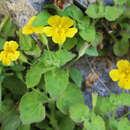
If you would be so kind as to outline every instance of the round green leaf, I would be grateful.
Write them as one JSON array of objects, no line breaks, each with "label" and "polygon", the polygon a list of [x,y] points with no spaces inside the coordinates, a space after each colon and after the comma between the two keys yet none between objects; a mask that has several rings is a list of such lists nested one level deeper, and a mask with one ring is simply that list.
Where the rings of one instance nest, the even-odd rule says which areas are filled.
[{"label": "round green leaf", "polygon": [[73,84],[71,83],[70,83],[65,91],[59,99],[58,98],[57,105],[58,109],[65,114],[69,111],[69,109],[71,106],[76,104],[79,103],[83,104],[84,103],[84,99],[82,95],[82,93],[80,89],[81,88],[79,88]]},{"label": "round green leaf", "polygon": [[54,70],[54,71],[49,72],[45,74],[45,84],[46,90],[53,98],[57,98],[58,97],[64,92],[67,87],[68,83],[68,77],[69,79],[68,72],[64,70],[57,70],[59,71]]},{"label": "round green leaf", "polygon": [[26,93],[22,98],[20,104],[20,115],[21,119],[24,124],[30,124],[35,122],[39,122],[43,120],[45,117],[45,108],[42,104],[41,99],[41,95],[40,97],[39,93],[32,91],[34,92]]},{"label": "round green leaf", "polygon": [[77,105],[72,105],[74,106],[70,107],[70,116],[73,121],[80,123],[86,119],[88,115],[89,111],[89,108],[84,104],[75,104]]}]

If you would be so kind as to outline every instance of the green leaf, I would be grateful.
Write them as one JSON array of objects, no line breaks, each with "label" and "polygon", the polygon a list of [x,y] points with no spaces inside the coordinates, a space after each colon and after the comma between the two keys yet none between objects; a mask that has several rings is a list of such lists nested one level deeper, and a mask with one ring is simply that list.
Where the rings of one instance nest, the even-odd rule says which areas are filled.
[{"label": "green leaf", "polygon": [[51,15],[46,11],[43,11],[41,12],[37,15],[35,19],[32,23],[32,26],[35,27],[44,26],[48,25],[48,19],[49,19]]},{"label": "green leaf", "polygon": [[21,124],[18,129],[19,130],[30,130],[30,125],[23,125]]},{"label": "green leaf", "polygon": [[60,67],[67,63],[68,61],[72,60],[75,56],[76,55],[72,53],[64,49],[65,50],[59,50],[55,52],[53,52],[45,50],[44,52],[44,56],[43,57],[45,61],[45,63],[48,67],[48,65],[52,65],[59,68]]},{"label": "green leaf", "polygon": [[65,114],[67,114],[68,110],[69,112],[70,107],[74,105],[79,103],[84,104],[84,97],[83,99],[82,93],[78,87],[71,83],[70,83],[65,91],[58,100],[57,102],[57,106],[59,110]]},{"label": "green leaf", "polygon": [[130,121],[126,118],[121,118],[117,126],[118,128],[118,130],[130,130]]},{"label": "green leaf", "polygon": [[118,56],[122,56],[128,53],[130,45],[128,41],[124,39],[122,39],[122,40],[114,44],[113,49],[115,55]]},{"label": "green leaf", "polygon": [[103,2],[100,2],[99,5],[95,4],[90,4],[87,9],[85,13],[90,17],[95,19],[96,18],[100,18],[104,17],[104,13],[105,9],[104,4]]},{"label": "green leaf", "polygon": [[121,7],[111,6],[106,6],[105,9],[105,18],[109,21],[114,21],[123,13],[124,9],[124,7],[119,6]]},{"label": "green leaf", "polygon": [[80,19],[78,22],[78,27],[80,30],[84,30],[87,29],[90,24],[90,20],[89,17],[85,16],[84,16],[81,18]]},{"label": "green leaf", "polygon": [[11,110],[9,114],[8,112],[8,117],[6,119],[2,124],[2,128],[0,129],[5,130],[17,130],[18,126],[19,126],[21,121],[20,120],[18,112],[16,110],[12,110],[12,112]]},{"label": "green leaf", "polygon": [[97,102],[95,108],[95,113],[98,114],[102,113],[103,114],[109,114],[111,110],[112,112],[112,110],[117,108],[116,107],[115,105],[111,103],[109,97],[104,97],[106,98],[103,97],[99,97],[98,95]]},{"label": "green leaf", "polygon": [[7,22],[4,26],[2,30],[2,33],[7,36],[12,37],[15,35],[16,29],[16,25],[14,25],[11,21],[7,21]]},{"label": "green leaf", "polygon": [[3,84],[3,86],[9,90],[13,95],[14,97],[15,95],[15,98],[19,99],[26,91],[26,87],[23,81],[22,81],[15,76],[8,76],[4,79]]},{"label": "green leaf", "polygon": [[31,36],[23,34],[20,30],[19,32],[17,32],[18,37],[19,35],[19,39],[20,49],[23,50],[28,51],[26,50],[31,50],[34,45],[36,44],[34,40],[33,40]]},{"label": "green leaf", "polygon": [[45,84],[46,90],[53,98],[57,98],[64,92],[67,87],[69,78],[68,72],[64,70],[62,70],[54,71],[56,70],[49,72],[45,74]]},{"label": "green leaf", "polygon": [[91,122],[87,120],[84,122],[84,125],[86,129],[91,130],[106,130],[105,127],[105,123],[103,119],[99,116],[96,116],[96,115],[92,117]]},{"label": "green leaf", "polygon": [[85,104],[75,104],[77,105],[72,105],[74,106],[70,107],[70,116],[72,120],[78,123],[80,123],[84,121],[86,121],[84,120],[88,117],[89,109]]},{"label": "green leaf", "polygon": [[124,105],[129,106],[130,104],[129,100],[130,96],[128,93],[122,93],[118,95],[114,94],[112,94],[110,95],[110,99],[109,99],[111,103],[118,107],[119,106],[120,106]]},{"label": "green leaf", "polygon": [[84,16],[82,11],[77,7],[73,5],[68,6],[66,9],[65,7],[64,13],[63,11],[61,15],[65,16],[69,16],[73,18],[73,19],[79,21],[77,20],[81,20],[79,19]]},{"label": "green leaf", "polygon": [[98,52],[96,47],[91,47],[86,50],[86,54],[90,56],[98,56]]},{"label": "green leaf", "polygon": [[0,122],[4,123],[3,122],[7,120],[5,119],[8,119],[10,113],[12,112],[14,104],[13,105],[13,100],[10,99],[10,96],[9,99],[6,95],[6,97],[2,102],[2,104],[0,108]]},{"label": "green leaf", "polygon": [[98,32],[96,32],[95,40],[91,42],[91,44],[93,47],[97,47],[101,42],[103,40],[103,36],[102,33]]},{"label": "green leaf", "polygon": [[47,36],[43,33],[41,34],[39,34],[38,38],[39,36],[39,38],[46,47],[48,45],[48,41]]},{"label": "green leaf", "polygon": [[15,66],[11,66],[11,69],[14,71],[19,72],[25,70],[25,66],[18,64],[13,65]]},{"label": "green leaf", "polygon": [[43,120],[45,117],[45,108],[42,104],[41,99],[41,95],[39,94],[40,92],[38,93],[34,91],[27,93],[22,97],[22,98],[20,102],[20,117],[23,123],[26,124],[30,124],[35,122],[39,122]]},{"label": "green leaf", "polygon": [[75,82],[78,87],[81,87],[83,79],[82,76],[81,72],[76,69],[72,68],[70,71],[70,75],[71,79]]},{"label": "green leaf", "polygon": [[68,38],[63,45],[63,48],[67,50],[71,50],[77,43],[78,42],[76,38],[74,37],[75,38],[70,38],[72,39]]},{"label": "green leaf", "polygon": [[3,50],[4,43],[6,42],[6,39],[1,37],[0,38],[0,50]]},{"label": "green leaf", "polygon": [[86,29],[85,27],[82,31],[80,28],[79,33],[79,34],[83,40],[85,40],[89,42],[91,42],[95,40],[96,33],[94,25],[92,25],[88,26]]},{"label": "green leaf", "polygon": [[31,50],[24,51],[25,54],[30,55],[36,57],[36,58],[40,56],[41,52],[41,50],[38,45],[39,44],[35,44]]},{"label": "green leaf", "polygon": [[114,2],[117,6],[118,4],[121,5],[127,2],[129,0],[114,0]]},{"label": "green leaf", "polygon": [[59,126],[60,130],[73,130],[75,125],[73,121],[67,116],[64,116],[64,118],[60,119]]},{"label": "green leaf", "polygon": [[32,66],[28,72],[27,71],[26,78],[26,82],[27,88],[32,88],[36,86],[40,81],[42,74],[47,72],[48,71],[52,70],[53,69],[55,68],[52,66],[45,66],[45,64],[40,62],[39,63],[32,65]]}]

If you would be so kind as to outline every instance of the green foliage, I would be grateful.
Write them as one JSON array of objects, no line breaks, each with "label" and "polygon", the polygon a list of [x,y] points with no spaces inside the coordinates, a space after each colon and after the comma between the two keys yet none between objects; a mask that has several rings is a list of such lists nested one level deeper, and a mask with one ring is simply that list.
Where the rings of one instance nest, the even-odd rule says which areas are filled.
[{"label": "green foliage", "polygon": [[14,96],[15,94],[15,98],[20,98],[26,91],[26,87],[23,81],[22,81],[15,76],[7,76],[9,77],[5,77],[3,82],[3,86],[9,90]]},{"label": "green foliage", "polygon": [[85,40],[89,42],[93,42],[95,39],[96,34],[94,25],[90,25],[86,28],[80,29],[79,34],[83,40]]},{"label": "green foliage", "polygon": [[45,108],[42,104],[42,93],[34,91],[33,91],[29,93],[26,93],[22,98],[20,104],[20,117],[22,121],[24,124],[28,124],[36,122],[39,122],[45,118]]},{"label": "green foliage", "polygon": [[35,43],[34,39],[33,39],[29,36],[21,33],[23,32],[20,31],[18,32],[17,33],[19,37],[19,39],[20,49],[26,51],[31,50],[36,43]]},{"label": "green foliage", "polygon": [[85,129],[86,128],[89,130],[105,130],[106,128],[105,127],[105,123],[103,119],[99,116],[96,116],[94,113],[91,118],[91,121],[87,120],[84,122]]},{"label": "green foliage", "polygon": [[15,35],[16,27],[17,26],[10,21],[7,21],[5,24],[5,25],[2,30],[2,33],[7,36],[12,37]]},{"label": "green foliage", "polygon": [[63,48],[67,50],[72,50],[70,49],[74,48],[77,43],[78,42],[76,38],[70,38],[72,39],[67,39],[63,45]]},{"label": "green foliage", "polygon": [[57,98],[63,94],[63,93],[66,89],[68,85],[68,81],[69,75],[68,77],[68,72],[64,70],[54,70],[54,71],[46,73],[45,76],[45,83],[46,91],[52,96],[50,97]]},{"label": "green foliage", "polygon": [[72,119],[73,120],[76,122],[80,122],[80,123],[84,121],[86,121],[84,120],[88,117],[89,109],[85,104],[75,104],[77,105],[72,105],[74,106],[70,107],[70,116]]},{"label": "green foliage", "polygon": [[104,8],[104,3],[102,2],[101,1],[99,5],[95,4],[92,4],[88,6],[88,8],[85,13],[90,17],[95,18],[100,18],[104,17],[105,7]]},{"label": "green foliage", "polygon": [[75,83],[78,87],[81,87],[83,79],[82,76],[81,72],[79,70],[72,68],[70,71],[70,76],[71,78]]},{"label": "green foliage", "polygon": [[126,34],[125,34],[121,36],[123,36],[123,37],[120,41],[116,42],[113,47],[113,50],[116,56],[122,56],[128,53],[130,45],[129,42],[128,38],[129,40],[129,36]]},{"label": "green foliage", "polygon": [[71,83],[70,83],[67,88],[58,100],[57,102],[57,106],[59,110],[65,114],[67,114],[68,110],[69,112],[70,107],[78,103],[84,104],[84,99],[80,90],[78,87]]},{"label": "green foliage", "polygon": [[17,130],[17,129],[20,124],[20,120],[18,112],[16,110],[12,110],[10,114],[8,114],[8,118],[3,122],[2,127],[1,129],[4,130]]},{"label": "green foliage", "polygon": [[98,52],[96,47],[91,47],[86,50],[86,54],[90,56],[98,56]]},{"label": "green foliage", "polygon": [[114,21],[115,20],[123,13],[124,9],[123,7],[118,7],[114,6],[110,7],[112,6],[107,6],[105,9],[105,18],[110,21]]},{"label": "green foliage", "polygon": [[0,37],[0,50],[3,50],[4,42],[5,44],[6,39],[2,37]]},{"label": "green foliage", "polygon": [[65,16],[69,16],[75,20],[79,21],[80,19],[83,15],[83,13],[80,9],[73,5],[71,5],[66,8],[65,9],[61,14],[61,15]]},{"label": "green foliage", "polygon": [[[16,25],[11,22],[7,16],[1,20],[0,29],[0,48],[1,52],[6,41],[16,40],[19,45],[20,56],[18,60],[13,62],[10,66],[6,66],[0,63],[0,122],[2,130],[33,130],[37,129],[42,130],[84,130],[130,130],[130,123],[127,119],[128,112],[127,114],[115,119],[116,111],[117,107],[122,106],[130,106],[130,94],[126,93],[122,93],[118,95],[114,94],[111,94],[107,97],[100,97],[96,92],[92,93],[92,104],[93,108],[89,109],[85,103],[89,104],[84,99],[84,87],[82,90],[82,85],[85,83],[81,72],[73,68],[73,63],[78,62],[79,58],[85,55],[92,56],[100,56],[107,54],[108,50],[110,57],[113,49],[115,56],[122,56],[128,54],[130,48],[129,39],[130,41],[129,28],[129,0],[114,0],[114,6],[109,6],[98,0],[93,4],[89,4],[87,9],[85,10],[79,7],[74,4],[67,7],[62,11],[53,5],[46,5],[43,9],[36,17],[32,24],[32,28],[39,27],[44,27],[48,25],[48,20],[51,16],[56,15],[69,17],[75,22],[70,28],[74,26],[78,31],[74,37],[66,39],[65,43],[61,44],[54,44],[53,41],[44,34],[40,34],[26,35],[22,33],[21,29],[17,29]],[[122,5],[126,2],[126,6]],[[105,117],[109,117],[108,121]],[[55,26],[55,31],[58,31]],[[113,113],[112,118],[111,113]]]},{"label": "green foliage", "polygon": [[36,27],[48,25],[48,20],[51,15],[46,11],[43,11],[39,13],[36,17],[32,24],[33,27]]},{"label": "green foliage", "polygon": [[123,4],[127,2],[129,0],[114,0],[114,2],[117,6],[119,4]]}]

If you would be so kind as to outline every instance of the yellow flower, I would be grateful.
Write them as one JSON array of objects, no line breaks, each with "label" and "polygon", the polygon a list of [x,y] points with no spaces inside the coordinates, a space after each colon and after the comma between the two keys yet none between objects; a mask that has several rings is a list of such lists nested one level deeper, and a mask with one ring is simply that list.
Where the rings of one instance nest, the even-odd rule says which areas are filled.
[{"label": "yellow flower", "polygon": [[35,20],[36,16],[32,16],[34,17],[31,17],[26,26],[23,27],[22,32],[23,34],[27,34],[40,33],[40,34],[43,33],[43,28],[45,27],[32,27],[32,22]]},{"label": "yellow flower", "polygon": [[4,45],[4,49],[1,53],[0,51],[0,62],[1,60],[3,64],[10,65],[11,63],[11,61],[16,61],[20,55],[20,52],[18,51],[16,51],[18,47],[18,46],[17,42],[13,41],[7,41],[7,43],[6,41]]},{"label": "yellow flower", "polygon": [[48,21],[48,24],[51,26],[48,26],[44,27],[44,31],[45,33],[48,37],[52,37],[52,39],[54,43],[63,44],[68,36],[69,39],[70,38],[74,37],[74,36],[77,32],[78,31],[77,28],[70,28],[72,25],[73,27],[74,21],[68,17],[61,17],[57,15],[53,16],[51,16]]},{"label": "yellow flower", "polygon": [[109,72],[109,74],[113,81],[118,81],[118,86],[122,88],[129,89],[130,89],[130,62],[127,60],[121,60],[117,62],[117,68],[119,69],[114,69]]}]

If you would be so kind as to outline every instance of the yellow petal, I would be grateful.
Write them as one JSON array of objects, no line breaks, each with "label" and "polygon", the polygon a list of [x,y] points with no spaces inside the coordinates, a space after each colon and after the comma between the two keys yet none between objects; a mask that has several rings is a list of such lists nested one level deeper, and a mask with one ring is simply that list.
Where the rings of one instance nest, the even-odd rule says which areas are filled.
[{"label": "yellow petal", "polygon": [[77,32],[78,31],[77,28],[69,28],[66,33],[66,36],[70,38],[74,37],[74,36]]},{"label": "yellow petal", "polygon": [[125,84],[125,80],[124,79],[120,79],[118,83],[118,85],[120,88],[124,88]]},{"label": "yellow petal", "polygon": [[123,70],[127,69],[130,65],[130,64],[128,60],[121,60],[117,62],[117,65],[118,69]]},{"label": "yellow petal", "polygon": [[129,88],[130,90],[130,79],[126,80],[124,87],[124,88],[128,90]]},{"label": "yellow petal", "polygon": [[61,27],[66,28],[67,28],[71,27],[74,23],[74,22],[71,18],[67,17],[61,17],[61,24],[60,22],[61,26]]},{"label": "yellow petal", "polygon": [[54,27],[58,27],[60,23],[61,19],[61,17],[57,15],[53,15],[55,16],[51,16],[48,20],[48,24]]},{"label": "yellow petal", "polygon": [[2,51],[0,54],[0,61],[2,61],[5,56],[5,51]]},{"label": "yellow petal", "polygon": [[11,64],[10,57],[9,59],[8,55],[6,51],[2,51],[0,54],[0,60],[3,64],[10,65]]},{"label": "yellow petal", "polygon": [[34,31],[32,32],[42,34],[44,31],[44,27],[36,27],[31,29]]},{"label": "yellow petal", "polygon": [[20,55],[20,52],[19,51],[15,51],[15,53],[11,54],[11,58],[9,58],[13,61],[16,61]]},{"label": "yellow petal", "polygon": [[29,34],[27,35],[33,34],[33,28],[30,26],[24,26],[22,30],[23,35],[24,34]]},{"label": "yellow petal", "polygon": [[36,16],[32,16],[29,21],[28,20],[27,26],[31,26],[33,21],[35,20]]},{"label": "yellow petal", "polygon": [[109,74],[112,80],[114,81],[118,81],[120,79],[120,75],[118,70],[116,69],[114,69],[110,71]]},{"label": "yellow petal", "polygon": [[8,41],[6,42],[5,42],[4,46],[4,50],[7,51],[15,51],[18,47],[18,43],[15,41]]},{"label": "yellow petal", "polygon": [[5,60],[2,60],[2,63],[6,65],[10,65],[11,64],[11,60],[7,59],[3,59]]},{"label": "yellow petal", "polygon": [[49,37],[53,35],[54,32],[55,34],[53,27],[47,26],[45,28],[44,26],[43,32]]},{"label": "yellow petal", "polygon": [[54,43],[63,44],[65,42],[66,38],[66,37],[65,33],[59,33],[61,34],[57,33],[55,33],[52,35],[52,39]]}]

